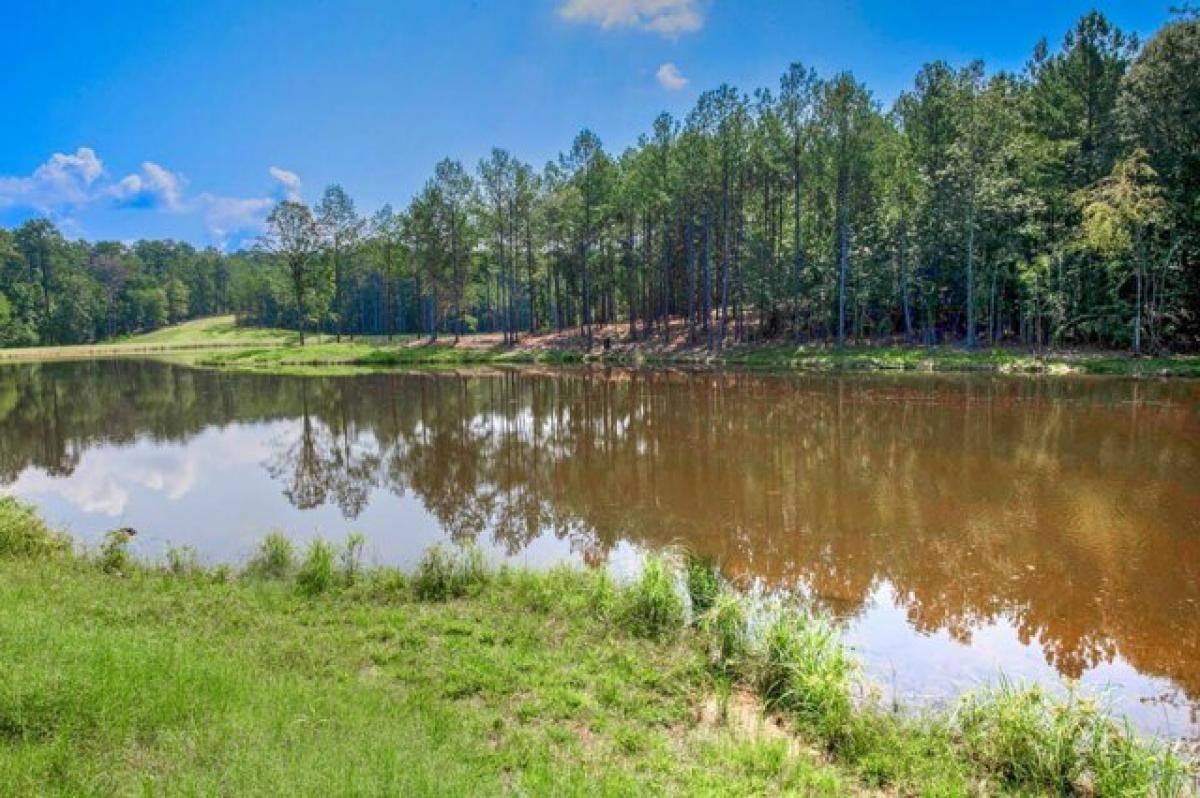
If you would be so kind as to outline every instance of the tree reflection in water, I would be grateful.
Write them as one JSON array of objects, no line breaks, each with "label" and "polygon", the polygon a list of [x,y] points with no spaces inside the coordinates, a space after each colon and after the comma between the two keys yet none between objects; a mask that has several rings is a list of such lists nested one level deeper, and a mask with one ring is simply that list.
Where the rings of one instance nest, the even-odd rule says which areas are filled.
[{"label": "tree reflection in water", "polygon": [[294,419],[294,431],[274,442],[265,466],[296,508],[335,505],[349,519],[357,519],[377,490],[413,496],[460,542],[489,537],[514,554],[545,534],[568,540],[588,562],[601,562],[622,542],[648,548],[679,542],[720,558],[730,574],[801,586],[842,616],[862,612],[882,584],[893,588],[912,628],[969,642],[973,631],[1000,619],[1015,626],[1023,642],[1037,641],[1056,670],[1070,678],[1119,655],[1144,674],[1167,676],[1194,698],[1200,695],[1200,391],[1196,383],[914,375],[827,377],[665,372],[593,371],[379,374],[349,378],[305,378],[196,371],[162,364],[113,361],[0,369],[0,484],[9,484],[31,465],[55,475],[70,475],[82,452],[101,443],[184,440],[211,425]]}]

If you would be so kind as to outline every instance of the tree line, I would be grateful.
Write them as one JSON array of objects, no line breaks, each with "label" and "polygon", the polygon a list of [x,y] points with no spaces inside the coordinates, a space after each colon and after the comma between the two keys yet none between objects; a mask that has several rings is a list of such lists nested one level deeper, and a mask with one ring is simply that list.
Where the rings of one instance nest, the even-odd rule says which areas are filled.
[{"label": "tree line", "polygon": [[661,114],[632,147],[609,153],[591,130],[578,133],[568,150],[539,169],[498,148],[472,168],[446,158],[407,206],[362,216],[343,187],[329,186],[315,206],[285,200],[273,209],[257,246],[229,255],[173,242],[71,244],[45,219],[0,234],[0,345],[91,341],[210,313],[236,311],[249,322],[343,335],[503,333],[509,343],[537,330],[576,330],[590,347],[597,326],[619,324],[631,339],[671,336],[713,349],[753,340],[837,341],[877,339],[991,345],[1128,347],[1136,352],[1196,348],[1200,330],[1200,16],[1185,10],[1143,44],[1094,11],[1081,18],[1054,49],[1041,41],[1021,71],[989,73],[979,61],[960,67],[931,62],[888,109],[848,72],[827,77],[794,63],[775,86],[746,94],[728,85],[703,93],[683,120]]}]

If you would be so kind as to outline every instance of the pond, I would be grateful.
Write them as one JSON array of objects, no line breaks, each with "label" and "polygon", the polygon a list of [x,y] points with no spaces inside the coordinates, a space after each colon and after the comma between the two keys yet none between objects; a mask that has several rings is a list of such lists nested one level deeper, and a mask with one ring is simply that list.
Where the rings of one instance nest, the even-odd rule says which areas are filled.
[{"label": "pond", "polygon": [[677,543],[716,557],[732,579],[798,589],[846,621],[847,635],[877,682],[904,703],[937,701],[998,675],[1057,684],[1061,676],[1110,693],[1114,708],[1145,731],[1193,739],[1200,730],[1200,382],[919,375],[812,376],[627,370],[498,370],[455,373],[387,373],[325,378],[213,372],[154,362],[113,360],[0,367],[0,490],[33,502],[49,521],[94,544],[111,527],[133,526],[141,555],[160,558],[169,545],[191,545],[208,561],[243,561],[266,531],[282,528],[299,540],[364,533],[372,560],[410,566],[436,541],[477,542],[491,557],[539,567],[563,561],[632,569],[644,550]]}]

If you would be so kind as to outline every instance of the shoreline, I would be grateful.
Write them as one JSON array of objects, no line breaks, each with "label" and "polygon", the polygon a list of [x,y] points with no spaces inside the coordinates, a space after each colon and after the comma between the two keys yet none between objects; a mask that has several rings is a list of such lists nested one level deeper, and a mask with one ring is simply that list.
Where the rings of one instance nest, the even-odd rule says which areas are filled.
[{"label": "shoreline", "polygon": [[[454,785],[554,793],[597,782],[620,791],[622,776],[667,791],[718,793],[790,790],[817,795],[962,794],[1187,794],[1195,773],[1171,744],[1137,736],[1084,694],[1057,699],[1044,689],[1004,683],[959,697],[948,711],[898,712],[884,704],[829,620],[794,602],[755,599],[730,587],[714,564],[675,551],[650,556],[639,578],[616,584],[604,572],[561,567],[545,571],[488,567],[474,550],[431,549],[412,573],[363,564],[361,537],[336,544],[319,540],[300,553],[280,534],[269,535],[243,567],[202,565],[187,549],[172,550],[161,563],[138,562],[128,551],[129,534],[117,530],[95,551],[82,551],[18,501],[0,498],[0,598],[10,610],[0,621],[19,678],[0,691],[0,771],[12,785],[50,777],[66,792],[102,767],[116,792],[148,777],[167,790],[189,786],[252,792],[268,774],[245,745],[269,760],[287,750],[308,751],[317,762],[281,777],[363,778],[362,788],[421,788],[397,777],[446,770]],[[395,751],[394,734],[420,739],[443,718],[455,718],[430,751]],[[297,727],[286,719],[308,710],[318,715]],[[130,733],[139,741],[136,757],[128,751]],[[347,733],[354,748],[328,734]]]},{"label": "shoreline", "polygon": [[278,373],[312,373],[332,369],[348,372],[410,367],[430,367],[595,365],[633,367],[687,367],[786,373],[828,373],[893,372],[955,374],[1007,374],[1041,376],[1114,376],[1138,379],[1200,378],[1200,356],[1184,356],[1135,358],[1115,352],[1059,352],[1037,355],[1009,349],[969,351],[953,347],[854,346],[839,350],[821,345],[772,344],[731,348],[718,355],[701,349],[663,350],[633,347],[607,352],[586,352],[575,348],[515,347],[484,348],[472,345],[418,342],[391,343],[354,341],[332,342],[320,341],[302,346],[292,343],[244,343],[120,344],[11,350],[0,350],[0,365],[119,358],[160,358],[198,367]]},{"label": "shoreline", "polygon": [[433,342],[412,336],[337,339],[327,334],[314,334],[300,347],[296,331],[240,326],[234,316],[216,316],[195,320],[106,344],[0,350],[0,364],[129,357],[167,359],[187,365],[275,373],[345,373],[392,368],[546,365],[604,365],[634,367],[688,367],[779,372],[849,373],[854,372],[981,373],[1051,376],[1106,375],[1145,379],[1200,378],[1200,354],[1136,358],[1124,352],[1064,350],[1040,353],[1007,347],[968,350],[951,345],[919,346],[888,343],[853,345],[839,349],[830,345],[777,342],[735,344],[716,354],[690,344],[681,332],[668,339],[659,334],[630,342],[620,324],[600,328],[593,341],[610,342],[607,351],[599,344],[589,351],[575,331],[524,334],[515,346],[506,345],[499,333],[464,335],[457,344],[445,337]]}]

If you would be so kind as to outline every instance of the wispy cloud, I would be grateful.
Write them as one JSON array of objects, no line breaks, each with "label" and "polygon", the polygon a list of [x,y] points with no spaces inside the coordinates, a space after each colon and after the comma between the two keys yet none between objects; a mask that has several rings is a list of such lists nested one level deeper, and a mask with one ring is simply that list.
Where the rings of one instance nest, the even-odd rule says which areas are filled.
[{"label": "wispy cloud", "polygon": [[576,23],[597,25],[603,29],[628,28],[672,36],[698,31],[705,23],[701,0],[564,0],[557,11],[564,20]]},{"label": "wispy cloud", "polygon": [[270,208],[281,199],[300,199],[301,179],[295,172],[276,166],[269,167],[270,184],[261,195],[248,197],[227,196],[207,192],[191,195],[187,193],[188,181],[184,176],[152,161],[144,161],[139,171],[114,180],[107,173],[102,160],[91,147],[79,147],[74,154],[55,153],[28,176],[0,176],[0,210],[15,208],[51,216],[65,231],[77,227],[79,215],[93,207],[104,208],[156,210],[180,214],[198,214],[213,244],[226,248],[236,237],[260,233]]},{"label": "wispy cloud", "polygon": [[120,207],[158,209],[177,211],[186,210],[183,198],[183,188],[187,184],[184,177],[153,162],[148,161],[143,163],[141,172],[128,175],[107,188],[104,193],[113,198]]},{"label": "wispy cloud", "polygon": [[681,90],[687,86],[689,81],[680,71],[674,63],[670,62],[666,62],[661,65],[656,72],[656,78],[659,84],[664,88],[670,91],[676,91]]},{"label": "wispy cloud", "polygon": [[268,173],[278,182],[278,194],[280,198],[294,201],[299,200],[301,183],[299,176],[295,173],[277,166],[271,166]]},{"label": "wispy cloud", "polygon": [[215,244],[225,249],[233,237],[258,234],[265,229],[265,219],[271,208],[281,199],[300,200],[301,180],[295,172],[272,165],[268,171],[275,184],[268,196],[242,198],[203,193],[196,199],[203,211],[206,230]]}]

